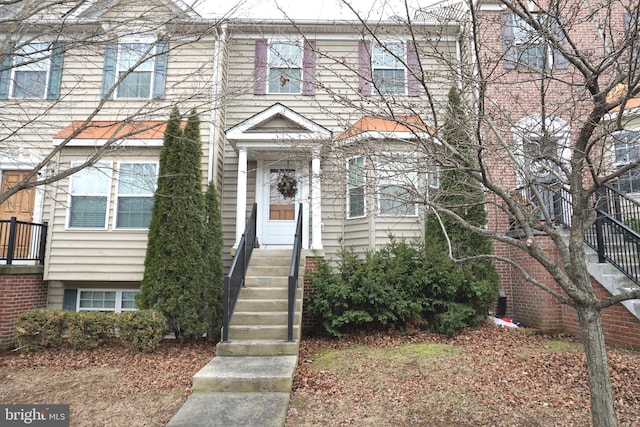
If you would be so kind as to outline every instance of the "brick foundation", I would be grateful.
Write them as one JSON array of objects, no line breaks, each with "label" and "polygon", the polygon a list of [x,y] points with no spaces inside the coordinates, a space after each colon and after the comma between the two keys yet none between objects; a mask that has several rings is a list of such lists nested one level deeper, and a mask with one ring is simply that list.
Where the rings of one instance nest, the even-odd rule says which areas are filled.
[{"label": "brick foundation", "polygon": [[0,348],[7,347],[12,342],[13,330],[13,323],[18,316],[25,311],[36,308],[45,308],[47,303],[47,282],[43,281],[43,268],[38,266],[0,266]]},{"label": "brick foundation", "polygon": [[[307,310],[306,303],[303,307],[302,330],[303,335],[311,335],[320,329],[319,321],[312,316]],[[306,257],[305,264],[305,275],[308,272],[316,272],[317,270],[316,259],[319,257]],[[311,285],[310,281],[305,276],[304,282],[304,295],[311,295],[315,294],[315,289]]]},{"label": "brick foundation", "polygon": [[[528,326],[537,328],[547,332],[565,331],[580,338],[581,332],[576,311],[571,307],[560,304],[556,299],[546,292],[525,281],[513,268],[503,286],[507,299],[507,316]],[[614,345],[631,348],[640,349],[640,320],[635,317],[621,304],[617,304],[602,311],[603,327],[606,343]],[[523,267],[541,282],[559,292],[564,293],[542,266],[525,252],[512,247],[509,257]],[[559,257],[551,239],[545,236],[539,236],[535,238],[539,244],[559,262]],[[598,299],[605,299],[611,294],[592,278],[592,284]]]}]

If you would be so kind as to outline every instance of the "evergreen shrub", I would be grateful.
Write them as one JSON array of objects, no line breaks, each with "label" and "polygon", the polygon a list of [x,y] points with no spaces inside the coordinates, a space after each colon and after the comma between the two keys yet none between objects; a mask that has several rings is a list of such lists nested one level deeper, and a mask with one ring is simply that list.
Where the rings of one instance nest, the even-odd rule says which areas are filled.
[{"label": "evergreen shrub", "polygon": [[62,342],[62,337],[65,327],[65,312],[60,310],[40,309],[34,309],[21,313],[14,323],[14,337],[20,350],[27,352],[32,352],[47,348],[53,348],[61,346]]},{"label": "evergreen shrub", "polygon": [[116,318],[116,325],[119,336],[128,347],[133,350],[145,353],[150,353],[156,350],[162,342],[163,337],[168,329],[167,323],[163,315],[159,312],[155,310],[139,310],[135,311],[129,311],[120,313]]}]

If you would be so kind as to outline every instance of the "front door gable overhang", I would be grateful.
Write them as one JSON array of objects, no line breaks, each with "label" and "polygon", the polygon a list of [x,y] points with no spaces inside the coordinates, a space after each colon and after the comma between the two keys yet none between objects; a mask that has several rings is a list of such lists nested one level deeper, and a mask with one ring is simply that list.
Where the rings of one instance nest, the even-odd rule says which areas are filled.
[{"label": "front door gable overhang", "polygon": [[307,152],[323,143],[331,140],[332,136],[331,132],[322,126],[279,103],[277,103],[227,130],[226,137],[236,150],[244,149],[250,152],[262,152],[286,150],[303,151]]}]

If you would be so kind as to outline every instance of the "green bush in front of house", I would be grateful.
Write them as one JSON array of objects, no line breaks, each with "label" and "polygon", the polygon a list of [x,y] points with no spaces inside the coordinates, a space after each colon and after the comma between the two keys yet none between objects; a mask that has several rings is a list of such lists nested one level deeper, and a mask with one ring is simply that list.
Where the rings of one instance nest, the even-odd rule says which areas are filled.
[{"label": "green bush in front of house", "polygon": [[322,325],[329,334],[340,337],[345,332],[365,327],[376,328],[394,326],[403,329],[410,323],[424,323],[437,332],[452,335],[464,327],[477,326],[486,314],[485,308],[495,300],[495,286],[487,281],[477,280],[470,269],[458,267],[443,258],[435,257],[419,242],[408,243],[392,239],[388,245],[377,251],[371,251],[360,257],[350,250],[342,249],[335,264],[322,258],[317,263],[317,272],[308,272],[306,278],[310,280],[314,292],[305,296],[308,310]]},{"label": "green bush in front of house", "polygon": [[20,350],[27,352],[37,351],[46,348],[53,348],[61,346],[62,342],[62,337],[65,327],[65,312],[57,310],[39,309],[34,309],[21,313],[14,323],[14,337]]},{"label": "green bush in front of house", "polygon": [[67,311],[65,314],[68,340],[72,348],[77,349],[89,349],[96,348],[109,338],[113,336],[115,332],[114,327],[116,314],[90,311],[74,312]]},{"label": "green bush in front of house", "polygon": [[157,311],[153,310],[140,310],[136,311],[121,312],[116,318],[116,324],[119,336],[131,350],[150,353],[157,349],[161,343],[164,335],[168,328],[167,323],[163,315]]}]

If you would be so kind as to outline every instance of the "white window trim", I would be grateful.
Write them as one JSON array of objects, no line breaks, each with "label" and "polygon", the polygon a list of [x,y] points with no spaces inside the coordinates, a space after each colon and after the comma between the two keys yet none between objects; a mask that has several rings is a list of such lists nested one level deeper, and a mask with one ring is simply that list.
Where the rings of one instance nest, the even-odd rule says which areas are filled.
[{"label": "white window trim", "polygon": [[[418,217],[419,215],[418,202],[413,202],[414,209],[414,213],[410,214],[403,214],[401,215],[393,213],[382,213],[382,209],[381,205],[382,197],[381,187],[386,186],[400,186],[381,176],[376,176],[376,185],[378,216],[383,217],[412,218]],[[391,156],[398,156],[401,158],[410,158],[415,159],[416,157],[414,153],[402,152],[395,152],[382,155],[382,159],[387,158],[391,158]],[[420,173],[417,171],[406,171],[398,173],[408,177],[408,174],[412,173],[416,175],[412,183],[417,187],[420,186]],[[380,162],[378,167],[376,169],[377,171],[386,170],[382,165],[392,163],[399,163],[397,162],[392,161],[388,162]]]},{"label": "white window trim", "polygon": [[34,63],[46,62],[47,64],[44,88],[42,97],[13,97],[16,79],[15,75],[16,71],[19,71],[21,67],[16,63],[17,59],[15,55],[12,59],[12,65],[8,95],[9,99],[44,100],[47,98],[48,87],[50,82],[50,77],[53,51],[51,49],[51,42],[34,40],[24,44],[23,46],[39,44],[49,44],[49,54],[40,61],[34,62]]},{"label": "white window trim", "polygon": [[371,47],[372,50],[371,55],[371,77],[375,82],[375,70],[399,70],[400,68],[395,67],[375,66],[375,54],[376,48],[384,50],[388,52],[387,45],[392,44],[398,44],[402,47],[403,57],[400,65],[404,73],[403,90],[398,92],[392,91],[386,91],[382,93],[393,95],[408,95],[408,75],[409,71],[406,65],[407,63],[406,41],[400,40],[381,40],[380,43],[373,41]]},{"label": "white window trim", "polygon": [[[367,214],[367,209],[366,184],[367,180],[366,167],[366,160],[365,156],[360,155],[347,158],[346,163],[346,217],[348,220],[366,218]],[[349,179],[350,169],[350,164],[351,160],[358,158],[363,158],[363,181],[362,185],[363,191],[363,202],[364,204],[363,215],[355,216],[350,216],[351,208],[351,197],[350,188],[351,188]]]},{"label": "white window trim", "polygon": [[120,190],[120,172],[122,164],[152,164],[156,165],[156,170],[155,179],[157,184],[157,180],[159,168],[159,162],[151,161],[124,161],[118,162],[117,169],[115,184],[116,184],[115,193],[115,210],[113,218],[113,228],[116,230],[128,230],[132,231],[143,230],[148,230],[148,227],[144,228],[117,227],[117,222],[119,205],[119,201],[120,197],[154,197],[155,191],[148,196],[146,195],[141,195],[137,194],[133,195],[125,195],[121,196],[119,192]]},{"label": "white window trim", "polygon": [[[81,196],[101,196],[104,195],[100,193],[84,194],[76,194],[72,193],[72,185],[73,175],[69,176],[67,207],[65,226],[65,230],[80,231],[88,231],[86,230],[94,231],[107,230],[109,225],[109,215],[113,183],[113,163],[110,161],[100,161],[95,164],[104,164],[109,170],[109,177],[108,175],[109,184],[107,194],[106,210],[105,217],[105,223],[104,227],[70,227],[71,215],[71,208],[72,198],[74,195]],[[71,167],[84,163],[84,161],[71,161]]]},{"label": "white window trim", "polygon": [[[155,64],[157,56],[157,51],[158,47],[157,40],[143,38],[135,39],[130,37],[126,37],[118,40],[117,48],[115,74],[115,79],[119,82],[117,87],[113,94],[113,98],[116,100],[149,100],[153,98],[153,90],[155,82]],[[124,80],[120,81],[120,72],[129,70],[121,67],[121,47],[126,44],[143,44],[148,45],[152,48],[149,52],[150,57],[138,65],[139,67],[146,63],[151,63],[149,92],[147,97],[129,97],[119,96],[120,89]],[[138,72],[147,72],[134,67],[129,75]]]},{"label": "white window trim", "polygon": [[[268,41],[267,52],[267,65],[266,92],[267,94],[288,95],[299,95],[302,93],[302,89],[305,76],[304,75],[304,47],[302,41],[298,39],[293,40],[289,39],[272,39]],[[270,72],[272,68],[271,63],[273,53],[271,47],[273,44],[287,44],[296,45],[300,51],[300,60],[299,67],[294,69],[300,69],[300,74],[299,91],[295,92],[270,92]],[[293,69],[295,68],[288,67],[288,69]]]},{"label": "white window trim", "polygon": [[[100,288],[82,288],[78,290],[78,294],[76,300],[76,311],[100,311],[102,312],[107,311],[111,312],[120,313],[124,311],[137,311],[137,309],[122,308],[122,292],[140,293],[140,289],[133,289],[111,288],[106,289]],[[116,292],[115,305],[114,309],[102,308],[80,308],[81,292]]]}]

